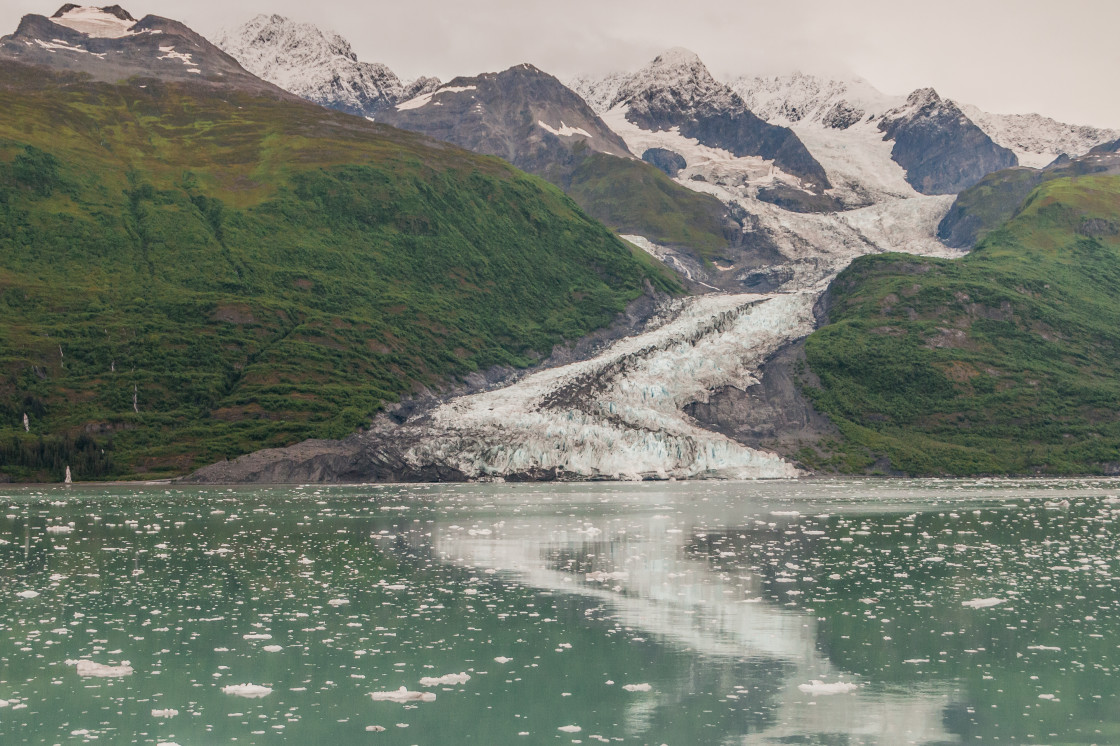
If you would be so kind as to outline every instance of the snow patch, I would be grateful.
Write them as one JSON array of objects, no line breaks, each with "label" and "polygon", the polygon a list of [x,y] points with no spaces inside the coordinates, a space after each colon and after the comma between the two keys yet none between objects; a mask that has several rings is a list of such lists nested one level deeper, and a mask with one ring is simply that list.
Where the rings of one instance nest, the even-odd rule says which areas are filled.
[{"label": "snow patch", "polygon": [[590,138],[592,134],[581,128],[573,127],[566,125],[562,120],[558,129],[552,127],[540,120],[536,123],[542,128],[555,135],[565,137],[569,137],[577,135],[581,135]]},{"label": "snow patch", "polygon": [[133,19],[122,19],[97,7],[89,6],[73,8],[60,16],[49,19],[53,22],[92,37],[101,38],[119,38],[132,34],[130,30],[137,22]]},{"label": "snow patch", "polygon": [[396,105],[396,110],[403,111],[422,108],[432,101],[435,96],[446,93],[456,93],[477,90],[477,86],[449,86],[416,97]]}]

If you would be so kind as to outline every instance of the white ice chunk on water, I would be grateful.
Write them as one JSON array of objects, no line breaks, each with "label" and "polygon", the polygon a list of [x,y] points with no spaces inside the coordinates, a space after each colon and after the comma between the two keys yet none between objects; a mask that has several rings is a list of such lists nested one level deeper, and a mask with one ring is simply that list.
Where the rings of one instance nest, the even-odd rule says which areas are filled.
[{"label": "white ice chunk on water", "polygon": [[16,594],[18,597],[26,599],[32,599],[37,597],[41,594],[39,592],[32,590],[24,590]]},{"label": "white ice chunk on water", "polygon": [[164,719],[168,719],[173,718],[179,715],[179,710],[171,708],[166,709],[153,709],[151,712],[152,717]]},{"label": "white ice chunk on water", "polygon": [[77,674],[82,677],[115,678],[131,675],[134,671],[129,661],[123,661],[118,665],[107,665],[84,659],[82,660],[67,660],[65,664],[75,666]]},{"label": "white ice chunk on water", "polygon": [[641,683],[637,684],[627,684],[622,686],[623,689],[630,692],[649,692],[652,688],[649,683]]},{"label": "white ice chunk on water", "polygon": [[272,635],[267,633],[251,633],[243,635],[243,640],[268,640],[272,639]]},{"label": "white ice chunk on water", "polygon": [[263,647],[263,650],[267,652],[279,652],[283,650],[283,647],[279,645],[268,645]]},{"label": "white ice chunk on water", "polygon": [[849,693],[859,688],[859,685],[851,682],[843,682],[825,683],[819,680],[812,680],[810,683],[798,685],[798,689],[802,692],[816,696],[823,696],[843,694]]},{"label": "white ice chunk on water", "polygon": [[507,657],[500,656],[493,659],[500,664],[505,664],[510,662],[514,659]]},{"label": "white ice chunk on water", "polygon": [[409,691],[403,686],[396,690],[377,692],[370,692],[371,699],[375,701],[388,701],[400,703],[415,702],[433,702],[436,698],[436,694],[431,692]]},{"label": "white ice chunk on water", "polygon": [[238,684],[236,685],[229,685],[222,688],[223,693],[229,695],[252,699],[262,698],[271,694],[273,690],[269,687],[251,684]]},{"label": "white ice chunk on water", "polygon": [[420,679],[421,686],[437,686],[444,685],[448,686],[464,684],[471,679],[470,675],[464,672],[456,674],[454,673],[444,675],[439,677],[424,677]]},{"label": "white ice chunk on water", "polygon": [[976,609],[992,607],[1004,603],[1005,600],[999,598],[991,597],[989,598],[978,598],[962,602],[963,606]]},{"label": "white ice chunk on water", "polygon": [[577,733],[581,732],[582,728],[576,725],[559,726],[558,730],[563,732],[570,733]]}]

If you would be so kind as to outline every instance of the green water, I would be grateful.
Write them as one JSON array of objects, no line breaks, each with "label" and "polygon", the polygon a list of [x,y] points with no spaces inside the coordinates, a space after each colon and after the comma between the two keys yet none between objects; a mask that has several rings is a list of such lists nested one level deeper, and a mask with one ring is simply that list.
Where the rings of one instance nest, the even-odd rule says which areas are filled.
[{"label": "green water", "polygon": [[[1120,512],[1118,481],[844,481],[756,483],[417,486],[188,489],[162,485],[0,490],[0,744],[534,744],[538,743],[775,744],[1120,743],[1120,559],[1115,521]],[[131,673],[107,678],[79,675],[81,659],[110,667],[129,662]],[[403,687],[434,701],[376,701],[369,695]],[[248,699],[222,690],[245,683],[269,688],[266,696]],[[423,686],[421,678],[468,674],[457,683]]]}]

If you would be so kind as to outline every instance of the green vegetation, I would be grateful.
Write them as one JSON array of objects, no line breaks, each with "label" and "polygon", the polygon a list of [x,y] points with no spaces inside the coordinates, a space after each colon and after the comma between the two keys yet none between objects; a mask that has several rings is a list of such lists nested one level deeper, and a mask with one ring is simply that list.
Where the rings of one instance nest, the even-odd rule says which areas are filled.
[{"label": "green vegetation", "polygon": [[724,217],[728,209],[713,196],[691,191],[679,185],[659,170],[645,162],[620,158],[604,154],[594,154],[583,161],[571,176],[567,191],[585,211],[623,234],[639,234],[658,244],[688,248],[703,259],[712,260],[729,245],[724,230]]},{"label": "green vegetation", "polygon": [[834,283],[830,323],[807,339],[807,359],[821,386],[805,389],[816,405],[831,417],[846,439],[834,465],[847,472],[883,468],[914,474],[1058,474],[1115,472],[1120,469],[1120,236],[1120,177],[1099,175],[1049,181],[1037,187],[1008,224],[988,235],[971,254],[955,262],[886,254],[855,261]]},{"label": "green vegetation", "polygon": [[341,437],[366,423],[383,402],[498,364],[525,366],[558,342],[603,326],[650,282],[677,292],[677,281],[589,218],[558,189],[492,158],[478,156],[413,135],[295,101],[255,98],[228,90],[156,83],[124,86],[95,85],[10,64],[0,76],[0,473],[19,479],[59,479],[67,463],[77,479],[174,475],[224,457],[313,437]]}]

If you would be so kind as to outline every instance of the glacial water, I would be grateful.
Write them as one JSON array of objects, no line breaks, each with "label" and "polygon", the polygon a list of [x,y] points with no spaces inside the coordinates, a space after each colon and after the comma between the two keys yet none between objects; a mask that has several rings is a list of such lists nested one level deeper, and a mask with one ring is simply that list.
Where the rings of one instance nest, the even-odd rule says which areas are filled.
[{"label": "glacial water", "polygon": [[1120,555],[1115,522],[1120,515],[1120,481],[837,481],[619,484],[194,488],[161,485],[0,489],[0,743],[7,744],[530,744],[547,743],[720,744],[1120,744]]}]

